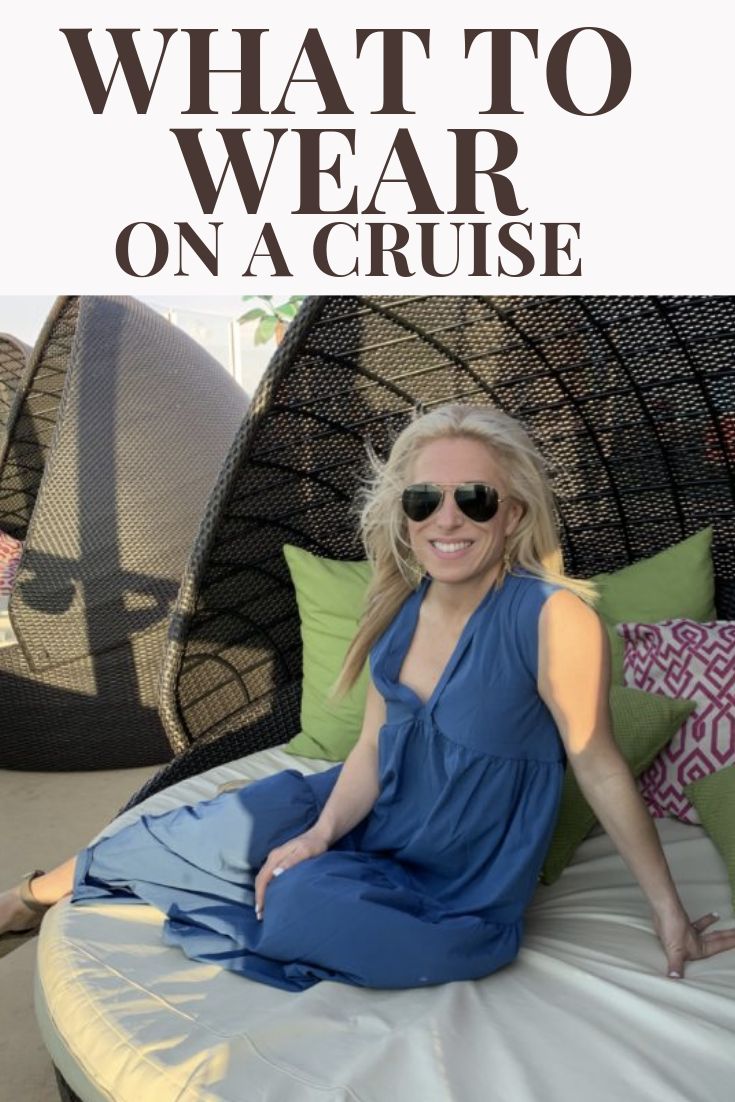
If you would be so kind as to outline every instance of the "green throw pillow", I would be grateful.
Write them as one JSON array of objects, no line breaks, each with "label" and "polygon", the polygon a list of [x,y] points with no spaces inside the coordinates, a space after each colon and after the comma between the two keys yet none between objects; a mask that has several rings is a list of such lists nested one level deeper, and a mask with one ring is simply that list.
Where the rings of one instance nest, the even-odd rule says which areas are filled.
[{"label": "green throw pillow", "polygon": [[356,632],[371,571],[368,562],[347,562],[321,558],[293,546],[285,545],[284,553],[295,589],[300,619],[303,650],[303,678],[301,712],[301,731],[285,746],[289,752],[307,757],[338,761],[344,759],[357,741],[362,725],[368,677],[367,667],[347,695],[336,703],[327,697],[338,676],[348,647]]},{"label": "green throw pillow", "polygon": [[654,623],[671,618],[686,618],[701,622],[716,620],[714,600],[714,578],[711,554],[712,528],[708,527],[656,555],[610,574],[601,574],[589,579],[598,585],[597,611],[608,627],[611,649],[611,677],[613,684],[622,684],[624,644],[613,625],[622,622]]},{"label": "green throw pillow", "polygon": [[[614,685],[610,691],[610,705],[613,733],[615,741],[636,777],[644,771],[695,708],[695,702],[687,700],[676,700],[630,688]],[[542,883],[551,884],[558,878],[571,859],[579,845],[595,825],[596,816],[581,792],[572,768],[567,766],[557,822],[541,873]]]},{"label": "green throw pillow", "polygon": [[735,909],[735,764],[730,764],[719,771],[684,785],[684,792],[699,814],[702,825],[718,849],[726,864],[731,890],[731,902]]}]

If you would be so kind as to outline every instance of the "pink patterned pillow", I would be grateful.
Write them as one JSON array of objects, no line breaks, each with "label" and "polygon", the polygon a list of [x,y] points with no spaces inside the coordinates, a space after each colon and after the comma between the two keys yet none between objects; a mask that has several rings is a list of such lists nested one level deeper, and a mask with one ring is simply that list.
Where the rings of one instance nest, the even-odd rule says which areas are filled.
[{"label": "pink patterned pillow", "polygon": [[735,762],[735,622],[719,621],[705,624],[686,619],[670,619],[657,624],[623,623],[616,628],[625,641],[624,678],[626,685],[673,698],[689,699],[696,702],[696,708],[666,746],[637,780],[639,789],[652,815],[659,818],[669,814],[689,823],[700,823],[699,814],[684,794],[683,786]]},{"label": "pink patterned pillow", "polygon": [[0,530],[0,595],[9,595],[12,590],[23,548],[23,543]]}]

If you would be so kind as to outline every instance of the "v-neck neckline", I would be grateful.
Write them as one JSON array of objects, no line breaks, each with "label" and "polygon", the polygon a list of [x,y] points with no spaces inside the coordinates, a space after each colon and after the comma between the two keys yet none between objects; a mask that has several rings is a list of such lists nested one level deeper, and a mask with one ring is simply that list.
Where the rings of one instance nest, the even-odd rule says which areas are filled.
[{"label": "v-neck neckline", "polygon": [[[501,591],[493,584],[479,602],[467,618],[453,649],[429,697],[425,700],[410,686],[400,680],[400,672],[415,635],[423,602],[431,583],[431,578],[424,578],[415,592],[412,611],[408,623],[406,645],[402,647],[395,678],[397,686],[414,699],[422,711],[430,711],[454,670],[468,643],[479,612]],[[506,578],[504,584],[508,584]]]}]

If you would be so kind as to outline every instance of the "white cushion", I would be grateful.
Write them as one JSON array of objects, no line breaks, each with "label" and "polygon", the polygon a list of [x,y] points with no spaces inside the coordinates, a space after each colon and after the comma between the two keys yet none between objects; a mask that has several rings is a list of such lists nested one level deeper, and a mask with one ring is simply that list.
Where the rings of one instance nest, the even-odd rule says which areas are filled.
[{"label": "white cushion", "polygon": [[[186,958],[179,950],[161,945],[162,915],[149,906],[102,903],[75,907],[64,901],[46,915],[39,940],[36,1012],[54,1063],[84,1102],[318,1102],[380,1102],[403,1098],[424,1102],[558,1102],[594,1096],[595,1102],[673,1098],[701,1102],[730,1097],[735,1066],[735,951],[687,964],[683,981],[669,979],[646,899],[604,832],[586,839],[555,885],[539,885],[527,914],[523,944],[517,961],[482,980],[414,990],[368,990],[325,981],[301,993],[285,992]],[[724,917],[717,928],[732,925],[729,888],[723,861],[701,827],[663,818],[655,821],[678,889],[692,918],[714,909]],[[126,813],[103,833],[110,833],[141,813],[212,797],[221,783],[296,767],[308,773],[333,764],[297,759],[280,749],[264,751],[183,782]]]}]

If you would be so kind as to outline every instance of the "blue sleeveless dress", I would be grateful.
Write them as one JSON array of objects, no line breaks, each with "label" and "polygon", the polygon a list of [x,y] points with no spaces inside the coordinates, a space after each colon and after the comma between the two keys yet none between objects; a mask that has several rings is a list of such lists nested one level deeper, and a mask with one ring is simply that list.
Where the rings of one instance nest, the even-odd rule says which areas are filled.
[{"label": "blue sleeveless dress", "polygon": [[409,596],[370,654],[371,675],[387,706],[387,719],[379,734],[379,797],[368,816],[324,854],[298,864],[269,882],[262,923],[254,916],[254,877],[271,849],[314,824],[340,772],[341,765],[311,776],[292,768],[200,803],[142,819],[83,851],[77,862],[73,902],[104,898],[148,902],[165,913],[164,940],[198,961],[214,962],[250,978],[288,990],[302,990],[323,979],[370,987],[403,988],[482,977],[510,963],[519,952],[524,911],[532,898],[557,816],[566,758],[556,724],[537,692],[538,620],[542,605],[555,587],[525,574],[509,575],[500,589],[491,589],[472,614],[428,702],[397,680],[429,581]]}]

